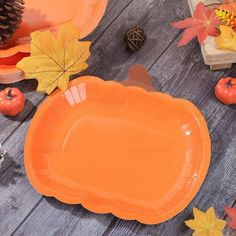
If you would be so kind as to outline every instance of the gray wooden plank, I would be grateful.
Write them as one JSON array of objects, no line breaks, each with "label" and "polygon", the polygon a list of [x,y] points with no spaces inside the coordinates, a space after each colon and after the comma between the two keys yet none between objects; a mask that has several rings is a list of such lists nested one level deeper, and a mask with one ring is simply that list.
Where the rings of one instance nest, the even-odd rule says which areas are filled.
[{"label": "gray wooden plank", "polygon": [[153,226],[146,226],[134,221],[124,221],[117,219],[113,220],[112,227],[105,232],[104,235],[148,235],[152,236],[157,235],[174,235],[191,235],[192,231],[187,229],[182,222],[192,217],[192,207],[195,206],[203,210],[213,206],[215,207],[219,216],[224,218],[225,214],[223,208],[235,202],[236,190],[235,180],[236,176],[235,170],[236,166],[235,160],[236,154],[236,106],[224,106],[216,100],[213,90],[214,86],[219,78],[224,75],[235,75],[236,67],[229,71],[223,72],[224,71],[212,72],[205,66],[201,56],[199,47],[195,41],[186,46],[177,50],[177,39],[166,52],[155,64],[150,70],[151,74],[155,76],[161,84],[164,91],[176,97],[183,97],[195,103],[203,113],[206,118],[211,133],[212,147],[212,157],[211,164],[208,175],[199,193],[188,207],[180,214],[168,222]]},{"label": "gray wooden plank", "polygon": [[24,143],[25,135],[29,122],[29,121],[23,123],[20,127],[20,133],[15,132],[9,139],[7,143],[5,143],[5,147],[8,152],[7,159],[0,171],[0,192],[1,196],[0,201],[0,214],[1,218],[0,231],[0,235],[9,235],[14,229],[36,204],[40,200],[41,196],[32,190],[32,188],[28,182],[25,171],[23,160]]},{"label": "gray wooden plank", "polygon": [[[179,33],[179,32],[170,26],[170,23],[176,20],[183,18],[183,12],[186,12],[188,8],[185,3],[185,0],[172,1],[168,0],[163,0],[159,1],[149,0],[144,1],[140,0],[137,0],[133,2],[119,18],[106,32],[92,48],[92,55],[90,59],[90,67],[81,74],[90,74],[95,75],[106,80],[115,80],[119,81],[125,79],[129,68],[134,64],[142,64],[148,68],[157,60],[168,47]],[[127,30],[136,25],[137,25],[144,29],[148,39],[143,48],[139,51],[135,53],[127,49],[124,39],[125,34]]]},{"label": "gray wooden plank", "polygon": [[88,211],[79,205],[63,205],[54,199],[48,198],[43,198],[42,202],[40,202],[40,207],[37,207],[34,212],[34,220],[32,225],[29,225],[26,221],[26,228],[18,230],[12,235],[30,235],[35,236],[44,235],[51,236],[58,235],[56,236],[79,235],[87,236],[96,235],[101,235],[106,229],[111,222],[114,216],[105,214],[96,214]]},{"label": "gray wooden plank", "polygon": [[[140,61],[142,60],[142,62],[150,65],[156,60],[156,57],[160,56],[162,53],[169,45],[172,41],[172,38],[170,37],[166,39],[169,34],[165,27],[173,29],[169,27],[169,23],[177,17],[179,17],[178,12],[174,15],[169,15],[168,12],[167,7],[171,2],[170,0],[168,1],[163,1],[158,4],[154,1],[147,1],[148,4],[144,10],[143,6],[143,2],[141,1],[130,4],[124,12],[110,27],[93,46],[94,54],[100,53],[102,48],[105,53],[113,55],[118,51],[120,47],[124,47],[124,51],[120,55],[124,53],[127,61],[131,60],[130,64],[134,62],[133,54],[125,50],[125,45],[122,38],[115,38],[114,33],[114,28],[118,30],[119,25],[124,21],[128,21],[129,17],[134,17],[137,15],[143,19],[147,20],[146,24],[152,24],[152,29],[156,22],[160,21],[164,18],[169,20],[165,22],[165,25],[166,26],[155,30],[156,34],[160,33],[162,35],[159,40],[150,40],[150,44],[147,49],[142,52],[145,53],[145,57],[142,59],[142,53],[135,54],[135,57],[138,56]],[[29,217],[28,215],[27,218],[23,223],[22,227],[15,234],[22,233],[29,234],[33,234],[32,229],[29,225],[35,225],[34,221],[38,221],[38,210],[45,212],[43,209],[45,209],[45,203],[43,200]],[[104,69],[110,68],[113,62],[111,57],[106,59],[107,60],[99,61],[93,60],[93,56],[89,64],[93,65],[91,71],[92,74],[96,74],[99,73],[101,68],[95,66],[102,64]],[[114,43],[106,48],[104,48],[104,42],[106,42],[108,36],[114,38],[115,43]],[[76,227],[83,219],[75,217],[76,223],[74,227],[74,234],[80,232],[81,228]],[[54,214],[57,215],[59,210],[62,215],[64,215],[64,220],[67,216],[67,213],[62,211],[59,209],[54,209]],[[115,58],[117,63],[122,66],[123,62],[124,63],[122,58]],[[164,13],[157,15],[155,14],[161,8],[166,9]],[[119,29],[123,34],[129,26],[123,26],[123,28]],[[148,54],[150,54],[151,49],[153,53],[150,58],[149,63],[147,62]],[[116,71],[113,71],[114,75],[110,79],[117,78]],[[51,214],[51,218],[53,221],[57,219]],[[47,233],[43,231],[43,227],[41,226],[41,234]],[[40,229],[34,228],[35,232],[39,232]],[[172,37],[178,34],[172,32]],[[52,228],[55,223],[51,222]],[[106,65],[109,61],[111,65]],[[147,12],[149,13],[149,17],[147,17]],[[156,21],[152,20],[157,17]],[[175,3],[175,7],[179,4]],[[110,219],[110,215],[106,216]],[[126,73],[124,70],[123,75]],[[122,77],[120,74],[119,79]],[[85,235],[86,231],[83,232]],[[154,34],[151,36],[154,37]],[[21,127],[18,129],[21,130]]]},{"label": "gray wooden plank", "polygon": [[93,32],[84,39],[85,40],[91,40],[93,43],[100,38],[100,37],[107,29],[117,18],[124,10],[125,9],[135,0],[124,0],[120,2],[113,0],[109,0],[108,3],[108,5],[104,16],[102,19],[102,20]]}]

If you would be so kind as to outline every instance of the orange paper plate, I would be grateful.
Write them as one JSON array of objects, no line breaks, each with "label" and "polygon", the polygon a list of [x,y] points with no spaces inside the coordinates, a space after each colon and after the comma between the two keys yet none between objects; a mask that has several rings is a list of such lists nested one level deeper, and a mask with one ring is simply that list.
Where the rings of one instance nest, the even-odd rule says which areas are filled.
[{"label": "orange paper plate", "polygon": [[[26,55],[25,54],[30,52],[30,48],[29,43],[30,39],[29,37],[32,32],[40,30],[49,30],[53,32],[57,32],[57,30],[63,23],[71,22],[77,26],[80,33],[80,38],[83,38],[92,32],[96,27],[103,16],[107,5],[108,0],[25,0],[25,11],[23,17],[21,26],[15,34],[10,47],[4,50],[0,50],[0,74],[4,73],[4,78],[0,78],[0,83],[6,83],[13,82],[20,80],[19,76],[12,78],[12,74],[16,73],[20,74],[20,70],[17,71],[15,64]],[[23,73],[21,73],[21,79],[24,79]],[[6,75],[10,70],[9,76]]]},{"label": "orange paper plate", "polygon": [[168,95],[157,92],[149,92],[137,87],[126,87],[116,82],[107,82],[95,77],[82,77],[70,82],[69,88],[65,93],[58,91],[52,96],[48,97],[40,107],[33,120],[28,132],[25,148],[25,166],[30,181],[37,191],[46,196],[52,196],[65,203],[72,204],[82,204],[85,208],[98,213],[112,213],[120,218],[129,220],[134,219],[147,224],[155,224],[168,220],[183,210],[190,202],[198,191],[207,173],[210,160],[210,140],[207,125],[202,115],[194,105],[186,100],[173,98]]}]

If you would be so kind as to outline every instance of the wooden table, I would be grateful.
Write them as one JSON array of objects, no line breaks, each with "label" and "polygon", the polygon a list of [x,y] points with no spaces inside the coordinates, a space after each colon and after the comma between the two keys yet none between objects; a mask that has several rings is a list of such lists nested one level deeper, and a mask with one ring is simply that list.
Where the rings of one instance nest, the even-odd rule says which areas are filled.
[{"label": "wooden table", "polygon": [[[74,206],[63,204],[52,198],[43,197],[36,192],[29,183],[25,173],[23,158],[24,145],[27,129],[38,105],[43,101],[45,95],[35,92],[36,82],[32,80],[20,82],[15,85],[24,91],[28,100],[24,112],[18,117],[10,119],[3,116],[0,117],[0,141],[9,154],[0,171],[0,235],[50,236],[68,235],[83,236],[133,235],[142,236],[180,236],[191,235],[192,231],[187,228],[183,222],[192,217],[192,208],[197,206],[200,210],[205,210],[212,206],[216,208],[218,216],[225,219],[224,206],[236,206],[236,106],[224,106],[215,99],[213,87],[221,76],[236,76],[236,69],[235,65],[231,70],[213,72],[204,64],[197,41],[193,41],[185,47],[177,48],[177,44],[180,39],[180,31],[171,27],[170,23],[176,20],[182,19],[190,15],[186,0],[110,0],[105,16],[99,26],[88,38],[93,41],[92,52],[89,69],[82,73],[95,75],[108,80],[122,80],[126,78],[128,68],[135,63],[142,63],[155,78],[153,82],[156,88],[177,97],[182,97],[188,99],[197,105],[204,115],[209,125],[212,143],[212,158],[209,173],[199,193],[188,207],[179,215],[165,223],[151,226],[144,225],[134,221],[125,221],[118,219],[110,214],[100,215],[89,212],[79,205]],[[144,48],[136,53],[128,52],[122,39],[127,29],[136,25],[143,27],[148,37]],[[230,230],[226,229],[224,235],[231,235]],[[0,86],[1,90],[6,86]]]}]

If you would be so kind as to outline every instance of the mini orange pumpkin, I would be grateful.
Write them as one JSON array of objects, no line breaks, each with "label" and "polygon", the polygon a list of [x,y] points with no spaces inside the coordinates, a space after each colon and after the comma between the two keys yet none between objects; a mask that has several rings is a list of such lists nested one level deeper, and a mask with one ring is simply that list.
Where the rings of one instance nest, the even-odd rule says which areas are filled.
[{"label": "mini orange pumpkin", "polygon": [[215,87],[215,94],[218,99],[218,100],[227,105],[234,104],[236,104],[236,78],[228,77],[227,77],[219,80],[219,81]]},{"label": "mini orange pumpkin", "polygon": [[23,93],[17,88],[7,88],[1,91],[0,92],[0,113],[4,115],[10,116],[14,116],[18,114],[23,111],[25,104],[25,98]]}]

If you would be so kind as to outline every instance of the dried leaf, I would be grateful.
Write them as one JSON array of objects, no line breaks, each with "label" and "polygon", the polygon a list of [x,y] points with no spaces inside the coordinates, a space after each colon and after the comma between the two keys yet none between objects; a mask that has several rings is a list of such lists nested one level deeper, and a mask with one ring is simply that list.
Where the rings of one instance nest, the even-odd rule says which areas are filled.
[{"label": "dried leaf", "polygon": [[212,36],[216,36],[218,32],[217,27],[219,26],[220,22],[218,18],[216,16],[214,10],[210,9],[209,9],[201,2],[200,1],[196,7],[196,8],[192,17],[178,22],[172,23],[172,26],[177,27],[175,28],[185,29],[183,36],[178,46],[182,46],[187,44],[189,42],[195,37],[197,37],[201,45],[204,42],[208,35]]},{"label": "dried leaf", "polygon": [[191,220],[185,221],[185,224],[190,228],[194,230],[193,236],[208,236],[212,235],[217,236],[223,236],[222,230],[223,230],[226,224],[227,223],[223,220],[217,218],[215,212],[214,208],[210,207],[205,213],[201,211],[196,208],[193,208],[194,218],[195,219]]},{"label": "dried leaf", "polygon": [[17,67],[25,72],[26,79],[30,79],[34,78],[39,81],[37,91],[44,91],[49,94],[57,87],[64,91],[67,89],[69,78],[72,75],[78,73],[87,68],[87,64],[86,61],[90,55],[89,49],[91,44],[90,42],[80,42],[78,39],[79,37],[77,28],[70,24],[66,24],[60,29],[56,38],[55,38],[51,32],[35,32],[31,34],[32,41],[31,42],[31,56],[23,59],[17,64]]},{"label": "dried leaf", "polygon": [[236,51],[236,32],[233,31],[231,27],[222,25],[220,28],[221,34],[215,39],[216,41],[217,47],[218,49],[227,50],[231,50]]},{"label": "dried leaf", "polygon": [[236,208],[225,208],[225,210],[230,218],[231,218],[231,220],[228,224],[231,228],[236,230]]}]

